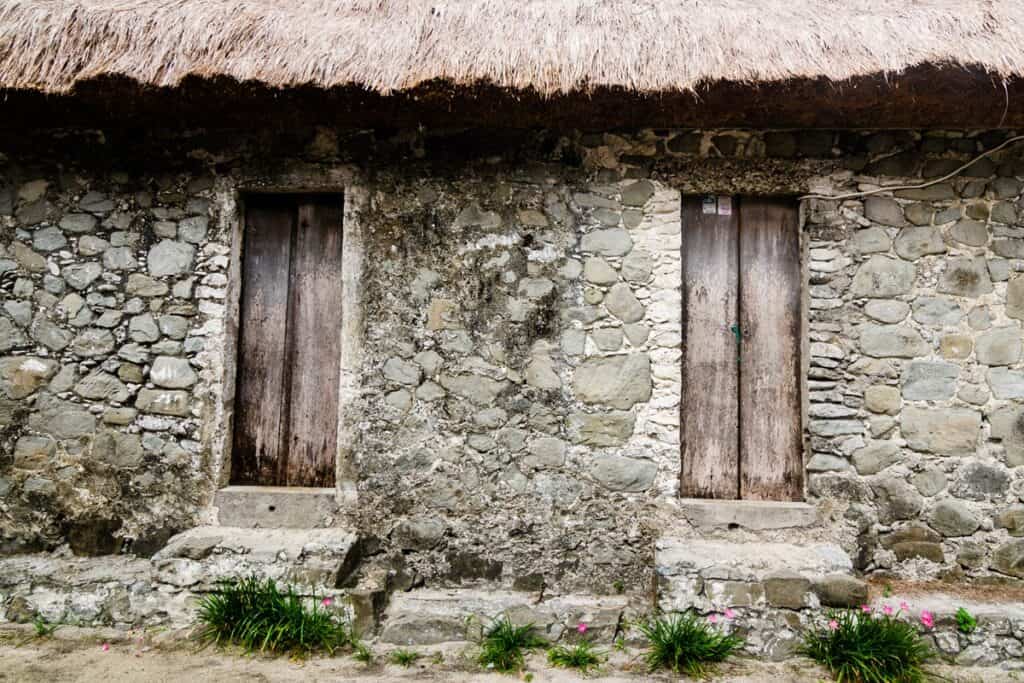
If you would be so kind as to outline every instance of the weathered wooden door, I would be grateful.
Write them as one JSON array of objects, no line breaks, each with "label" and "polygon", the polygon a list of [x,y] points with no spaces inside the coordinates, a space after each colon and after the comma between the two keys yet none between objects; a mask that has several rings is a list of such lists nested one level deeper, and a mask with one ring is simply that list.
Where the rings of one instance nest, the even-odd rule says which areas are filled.
[{"label": "weathered wooden door", "polygon": [[800,352],[801,280],[797,208],[781,198],[684,197],[682,206],[683,320],[684,325],[681,494],[685,496],[726,499],[797,500],[802,497],[802,455],[800,409]]},{"label": "weathered wooden door", "polygon": [[334,485],[337,434],[341,320],[342,198],[334,195],[272,195],[248,197],[246,201],[242,259],[242,278],[231,483],[238,484],[329,487]]}]

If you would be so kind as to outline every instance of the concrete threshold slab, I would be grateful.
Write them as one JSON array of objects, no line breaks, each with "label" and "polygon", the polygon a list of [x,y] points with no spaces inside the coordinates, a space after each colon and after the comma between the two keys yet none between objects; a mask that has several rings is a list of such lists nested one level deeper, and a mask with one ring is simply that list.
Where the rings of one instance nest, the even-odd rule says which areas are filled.
[{"label": "concrete threshold slab", "polygon": [[708,528],[712,527],[729,528],[741,527],[752,530],[765,530],[812,526],[817,522],[816,508],[804,502],[733,500],[681,499],[679,503],[681,511],[687,520],[695,526]]},{"label": "concrete threshold slab", "polygon": [[332,526],[338,511],[337,490],[332,488],[273,487],[253,486],[230,486],[216,492],[214,504],[218,511],[218,524],[222,526],[248,528],[301,528],[308,529]]}]

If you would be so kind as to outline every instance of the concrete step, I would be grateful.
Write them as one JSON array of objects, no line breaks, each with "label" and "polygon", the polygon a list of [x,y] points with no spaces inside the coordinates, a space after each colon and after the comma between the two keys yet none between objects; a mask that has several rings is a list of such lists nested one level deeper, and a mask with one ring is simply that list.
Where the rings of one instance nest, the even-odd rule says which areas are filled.
[{"label": "concrete step", "polygon": [[854,577],[851,558],[837,545],[825,543],[793,544],[789,543],[713,540],[682,537],[664,537],[656,543],[655,570],[658,581],[658,604],[664,610],[696,609],[703,612],[720,611],[729,608],[785,608],[794,610],[826,604],[859,604],[867,599],[867,584]]},{"label": "concrete step", "polygon": [[579,623],[586,623],[590,635],[601,640],[610,640],[620,626],[629,601],[625,596],[575,596],[554,597],[538,602],[534,593],[464,589],[439,590],[421,589],[405,593],[394,594],[386,610],[380,640],[386,643],[409,646],[473,640],[496,618],[506,615],[517,625],[533,623],[541,635],[552,641],[557,640],[568,630],[577,628]]},{"label": "concrete step", "polygon": [[333,591],[355,568],[358,562],[358,536],[344,528],[300,529],[287,528],[265,529],[219,526],[204,526],[192,529],[174,537],[152,559],[157,581],[192,590],[209,590],[220,580],[254,575],[295,585],[304,592],[321,594]]},{"label": "concrete step", "polygon": [[337,489],[255,486],[230,486],[216,492],[214,504],[218,511],[218,524],[222,526],[246,528],[282,528],[313,529],[333,526],[337,519],[339,509]]}]

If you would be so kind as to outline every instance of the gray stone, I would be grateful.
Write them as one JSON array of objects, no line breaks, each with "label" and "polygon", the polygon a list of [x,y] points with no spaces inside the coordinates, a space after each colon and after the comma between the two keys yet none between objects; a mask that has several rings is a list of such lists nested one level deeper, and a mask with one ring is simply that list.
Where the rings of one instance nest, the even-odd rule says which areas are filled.
[{"label": "gray stone", "polygon": [[770,606],[791,609],[801,609],[808,604],[807,596],[811,591],[811,581],[797,572],[790,570],[786,570],[770,574],[763,580],[766,600]]},{"label": "gray stone", "polygon": [[632,324],[626,324],[622,328],[631,345],[635,347],[640,347],[648,340],[650,333],[650,327],[642,323],[636,323]]},{"label": "gray stone", "polygon": [[1007,575],[1019,578],[1024,578],[1024,539],[1015,539],[1001,545],[997,548],[993,554],[992,567],[994,570]]},{"label": "gray stone", "polygon": [[92,455],[94,459],[119,469],[127,469],[136,467],[142,463],[143,453],[140,437],[136,434],[126,434],[110,430],[97,434],[93,441],[92,450]]},{"label": "gray stone", "polygon": [[141,296],[148,297],[165,295],[168,291],[168,287],[166,283],[154,279],[142,274],[136,273],[129,275],[126,287],[128,294],[134,296]]},{"label": "gray stone", "polygon": [[655,190],[653,185],[650,181],[644,180],[640,180],[622,189],[621,200],[623,205],[640,207],[644,206],[653,195]]},{"label": "gray stone", "polygon": [[868,602],[868,584],[864,581],[845,574],[831,574],[819,578],[814,581],[813,590],[817,594],[822,605],[828,607],[851,608],[860,606]]},{"label": "gray stone", "polygon": [[1016,259],[1024,258],[1024,239],[1017,239],[1012,238],[1008,239],[994,239],[991,245],[991,250],[997,255],[1005,258]]},{"label": "gray stone", "polygon": [[618,273],[607,262],[603,257],[590,257],[585,260],[583,273],[584,279],[591,283],[599,285],[607,285],[618,282]]},{"label": "gray stone", "polygon": [[102,371],[97,370],[92,372],[77,383],[74,389],[75,393],[87,399],[107,401],[120,403],[128,399],[129,394],[126,386],[114,376]]},{"label": "gray stone", "polygon": [[989,183],[989,188],[993,194],[998,199],[1009,199],[1017,197],[1021,192],[1021,183],[1016,178],[1006,177],[998,177]]},{"label": "gray stone", "polygon": [[33,235],[33,247],[37,250],[44,252],[49,252],[58,250],[67,246],[67,240],[62,231],[55,227],[50,226],[36,230]]},{"label": "gray stone", "polygon": [[995,522],[996,528],[1007,529],[1010,536],[1019,537],[1024,535],[1024,505],[1013,505],[1001,511],[996,515]]},{"label": "gray stone", "polygon": [[12,300],[8,300],[4,302],[3,308],[19,326],[27,326],[31,323],[32,317],[32,305],[29,301]]},{"label": "gray stone", "polygon": [[922,324],[937,327],[952,327],[957,326],[964,315],[959,304],[955,301],[945,297],[919,297],[913,303],[913,319]]},{"label": "gray stone", "polygon": [[995,497],[1000,497],[1005,495],[1009,489],[1011,478],[1007,471],[1001,466],[987,464],[982,462],[968,462],[959,469],[956,480],[951,488],[951,492],[956,496],[963,499],[980,501]]},{"label": "gray stone", "polygon": [[564,464],[566,453],[566,443],[560,439],[552,437],[541,437],[531,440],[528,444],[527,449],[529,454],[522,459],[523,465],[530,468],[560,467]]},{"label": "gray stone", "polygon": [[964,408],[920,408],[912,406],[905,406],[901,414],[901,432],[911,449],[945,455],[970,455],[975,452],[981,423],[981,415],[977,411]]},{"label": "gray stone", "polygon": [[1024,371],[1011,370],[1004,367],[994,367],[987,372],[987,380],[994,396],[999,399],[1015,399],[1024,398]]},{"label": "gray stone", "polygon": [[604,299],[604,305],[611,314],[625,323],[633,323],[639,321],[644,317],[645,307],[638,301],[629,285],[624,283],[619,283],[612,286]]},{"label": "gray stone", "polygon": [[864,475],[876,474],[899,460],[900,450],[898,444],[892,441],[876,441],[855,452],[852,457],[853,463],[859,474]]},{"label": "gray stone", "polygon": [[436,546],[442,539],[447,528],[444,522],[439,518],[420,515],[407,518],[400,521],[391,531],[391,538],[402,550],[428,550]]},{"label": "gray stone", "polygon": [[633,242],[628,232],[620,228],[611,228],[591,231],[583,235],[580,242],[580,249],[585,253],[596,253],[606,256],[625,256],[632,248]]},{"label": "gray stone", "polygon": [[602,447],[616,446],[625,444],[633,434],[635,422],[635,416],[630,412],[613,411],[605,413],[585,413],[579,412],[571,414],[568,419],[568,432],[571,440],[575,443],[589,446]]},{"label": "gray stone", "polygon": [[882,255],[874,255],[866,262],[860,266],[853,280],[851,290],[854,297],[881,298],[888,298],[911,292],[916,274],[916,270],[913,264],[908,263]]},{"label": "gray stone", "polygon": [[894,249],[901,258],[908,260],[915,260],[924,256],[944,253],[947,249],[939,229],[928,227],[908,227],[901,230],[894,242]]},{"label": "gray stone", "polygon": [[[409,411],[413,404],[413,395],[404,389],[399,390],[390,392],[386,394],[385,401],[389,406],[403,413]],[[473,446],[472,441],[474,435],[470,437],[470,445]],[[488,450],[486,449],[476,449],[479,450]]]},{"label": "gray stone", "polygon": [[109,330],[98,328],[88,328],[79,333],[71,343],[71,350],[78,356],[87,357],[106,356],[114,349],[115,341],[113,336]]},{"label": "gray stone", "polygon": [[109,270],[119,271],[122,270],[130,270],[135,268],[139,265],[133,251],[130,247],[113,247],[106,250],[103,255],[104,267]]},{"label": "gray stone", "polygon": [[892,241],[886,231],[880,228],[868,228],[859,230],[849,239],[849,247],[852,252],[862,254],[867,254],[883,252],[887,252],[891,247]]},{"label": "gray stone", "polygon": [[188,318],[176,315],[163,315],[158,320],[158,326],[161,332],[169,338],[177,340],[184,339],[188,331],[189,326],[189,322]]},{"label": "gray stone", "polygon": [[518,291],[520,296],[524,296],[528,299],[540,299],[549,295],[554,291],[555,287],[554,283],[550,280],[545,278],[524,278],[519,283]]},{"label": "gray stone", "polygon": [[884,323],[894,324],[902,321],[906,318],[910,311],[910,307],[907,303],[897,300],[871,300],[866,303],[864,310],[865,314],[869,317]]},{"label": "gray stone", "polygon": [[1017,363],[1020,359],[1022,351],[1021,330],[1016,327],[998,327],[982,334],[976,339],[976,356],[979,363],[990,366],[1009,365]]},{"label": "gray stone", "polygon": [[77,233],[88,233],[94,230],[98,220],[92,215],[81,213],[65,215],[59,222],[59,227],[66,232]]},{"label": "gray stone", "polygon": [[894,521],[905,519],[915,519],[922,509],[924,500],[918,491],[902,480],[884,476],[880,478],[876,477],[871,486],[876,498],[879,520],[882,524],[890,524]]},{"label": "gray stone", "polygon": [[598,350],[606,352],[618,351],[621,348],[623,339],[623,333],[621,328],[601,328],[592,331],[591,335]]},{"label": "gray stone", "polygon": [[978,297],[993,291],[993,286],[984,257],[977,258],[952,258],[947,260],[945,268],[941,274],[937,288],[939,292],[967,297]]},{"label": "gray stone", "polygon": [[422,376],[421,368],[412,363],[396,357],[391,357],[384,364],[382,371],[385,378],[395,383],[416,386],[420,383]]},{"label": "gray stone", "polygon": [[806,469],[811,472],[844,471],[850,469],[850,463],[844,458],[824,453],[817,453],[807,462]]},{"label": "gray stone", "polygon": [[591,459],[590,474],[602,485],[610,490],[628,492],[639,492],[650,488],[657,473],[657,466],[652,461],[609,454],[600,454]]},{"label": "gray stone", "polygon": [[35,431],[51,435],[58,439],[74,439],[91,434],[95,431],[96,420],[94,416],[79,405],[54,398],[41,395],[45,400],[37,399],[36,408],[29,416],[29,427]]},{"label": "gray stone", "polygon": [[1020,320],[1024,320],[1024,276],[1018,276],[1007,283],[1006,296],[1006,314],[1008,317]]},{"label": "gray stone", "polygon": [[989,329],[991,326],[991,320],[989,312],[987,308],[983,306],[977,306],[971,310],[968,316],[968,324],[971,329],[978,331]]},{"label": "gray stone", "polygon": [[81,256],[93,256],[101,253],[111,246],[107,240],[91,235],[84,235],[78,239],[78,251]]},{"label": "gray stone", "polygon": [[141,343],[154,342],[160,338],[160,333],[159,328],[153,316],[148,313],[132,317],[128,328],[129,335],[133,341]]},{"label": "gray stone", "polygon": [[199,244],[205,241],[208,228],[208,218],[201,216],[184,218],[179,224],[178,229],[178,237],[183,241],[194,244]]},{"label": "gray stone", "polygon": [[102,420],[105,424],[116,425],[130,425],[134,420],[137,414],[136,410],[132,408],[111,408],[103,412]]},{"label": "gray stone", "polygon": [[172,240],[163,240],[150,248],[147,260],[147,266],[150,274],[156,277],[191,273],[195,251],[193,246],[185,243]]},{"label": "gray stone", "polygon": [[955,499],[944,499],[935,505],[929,517],[929,525],[945,537],[958,537],[972,535],[980,526],[980,521],[973,511],[962,502]]},{"label": "gray stone", "polygon": [[1010,467],[1016,467],[1024,465],[1024,408],[1017,406],[1006,406],[991,413],[989,417],[991,425],[991,434],[993,438],[1001,440],[1006,451],[1006,464]]},{"label": "gray stone", "polygon": [[36,321],[32,329],[32,336],[35,340],[49,349],[56,352],[62,351],[71,343],[74,336],[71,332],[66,331],[48,319],[40,316]]},{"label": "gray stone", "polygon": [[21,399],[31,395],[47,380],[53,377],[60,365],[52,359],[40,358],[32,356],[13,356],[0,359],[0,390],[10,399]]},{"label": "gray stone", "polygon": [[917,331],[910,327],[898,325],[887,325],[883,326],[870,324],[866,324],[861,327],[860,336],[861,351],[866,355],[879,358],[890,357],[910,358],[925,355],[929,352],[928,346]]},{"label": "gray stone", "polygon": [[852,434],[861,434],[864,430],[863,423],[859,420],[828,419],[824,420],[816,419],[809,422],[808,429],[815,436],[831,437]]},{"label": "gray stone", "polygon": [[907,400],[943,400],[951,398],[955,392],[956,383],[960,370],[960,366],[956,364],[942,361],[919,361],[915,360],[904,366],[902,385],[903,398]]},{"label": "gray stone", "polygon": [[876,385],[865,388],[864,396],[864,407],[871,412],[883,414],[895,415],[899,412],[901,405],[901,397],[900,390],[895,387],[884,385]]},{"label": "gray stone", "polygon": [[554,366],[554,362],[549,355],[546,348],[534,349],[525,371],[525,377],[528,385],[536,387],[543,390],[552,391],[560,389],[562,385],[561,380]]},{"label": "gray stone", "polygon": [[650,278],[653,271],[653,261],[651,255],[643,250],[635,249],[628,254],[622,261],[621,269],[622,277],[629,282],[642,283],[647,282]]},{"label": "gray stone", "polygon": [[901,227],[906,224],[902,206],[895,200],[887,197],[875,196],[870,196],[865,199],[864,207],[865,217],[873,222],[889,226]]},{"label": "gray stone", "polygon": [[587,359],[574,372],[573,388],[577,399],[586,403],[604,404],[619,409],[627,409],[639,402],[644,402],[650,399],[652,386],[650,359],[646,353],[631,353],[614,356]]},{"label": "gray stone", "polygon": [[101,275],[102,269],[98,263],[92,262],[70,264],[62,269],[62,276],[69,286],[77,290],[82,290],[86,288]]},{"label": "gray stone", "polygon": [[197,383],[198,377],[186,359],[167,356],[159,356],[154,359],[150,372],[150,380],[158,387],[177,389],[188,388]]},{"label": "gray stone", "polygon": [[486,377],[475,375],[455,375],[441,374],[438,379],[439,383],[448,391],[479,405],[490,405],[507,386],[509,382],[502,380],[496,380]]},{"label": "gray stone", "polygon": [[950,231],[950,235],[952,239],[958,242],[969,246],[978,247],[984,246],[988,240],[988,230],[986,224],[969,219],[965,219],[958,222]]},{"label": "gray stone", "polygon": [[143,388],[139,391],[136,401],[136,406],[141,412],[145,413],[174,416],[187,416],[189,412],[189,395],[186,391],[176,390],[155,390]]},{"label": "gray stone", "polygon": [[1002,282],[1008,280],[1010,276],[1010,261],[1003,259],[988,259],[987,264],[991,279],[995,282]]},{"label": "gray stone", "polygon": [[964,359],[970,355],[973,349],[973,339],[969,335],[957,334],[951,334],[941,337],[939,349],[941,356],[945,358]]},{"label": "gray stone", "polygon": [[936,467],[932,467],[911,475],[910,479],[910,483],[915,486],[921,494],[927,497],[931,497],[942,491],[946,486],[946,476],[942,470]]},{"label": "gray stone", "polygon": [[25,470],[38,470],[46,468],[51,462],[56,448],[56,443],[52,438],[45,436],[21,436],[15,444],[13,455],[15,468]]}]

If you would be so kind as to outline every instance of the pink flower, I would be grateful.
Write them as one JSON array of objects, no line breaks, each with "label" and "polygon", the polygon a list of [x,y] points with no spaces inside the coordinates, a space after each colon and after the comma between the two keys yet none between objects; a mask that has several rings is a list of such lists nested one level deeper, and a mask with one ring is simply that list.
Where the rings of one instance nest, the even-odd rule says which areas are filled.
[{"label": "pink flower", "polygon": [[872,607],[866,604],[861,606],[861,609],[864,614],[871,614],[872,612]]},{"label": "pink flower", "polygon": [[101,649],[103,652],[107,652],[110,648],[110,644],[106,642],[102,644]]},{"label": "pink flower", "polygon": [[707,618],[710,623],[713,624],[717,623],[717,615],[715,614],[710,614]]},{"label": "pink flower", "polygon": [[905,612],[909,611],[910,607],[908,603],[905,601],[901,601],[900,605],[899,606],[900,610]]},{"label": "pink flower", "polygon": [[328,597],[326,597],[321,600],[321,605],[326,608],[331,606],[333,602],[332,598]]},{"label": "pink flower", "polygon": [[726,619],[732,620],[735,616],[735,612],[730,608],[726,608],[725,612],[724,610],[724,615]]},{"label": "pink flower", "polygon": [[837,620],[833,619],[828,622],[828,626],[829,630],[834,631],[838,630],[839,628],[839,624]]},{"label": "pink flower", "polygon": [[892,615],[894,611],[893,608],[889,605],[887,604],[883,606],[882,610],[885,615],[888,616]]},{"label": "pink flower", "polygon": [[934,615],[930,612],[926,610],[922,610],[920,617],[920,621],[925,628],[929,629],[933,628],[934,624]]},{"label": "pink flower", "polygon": [[579,634],[584,634],[588,631],[588,627],[586,623],[580,622],[577,627],[577,630]]}]

